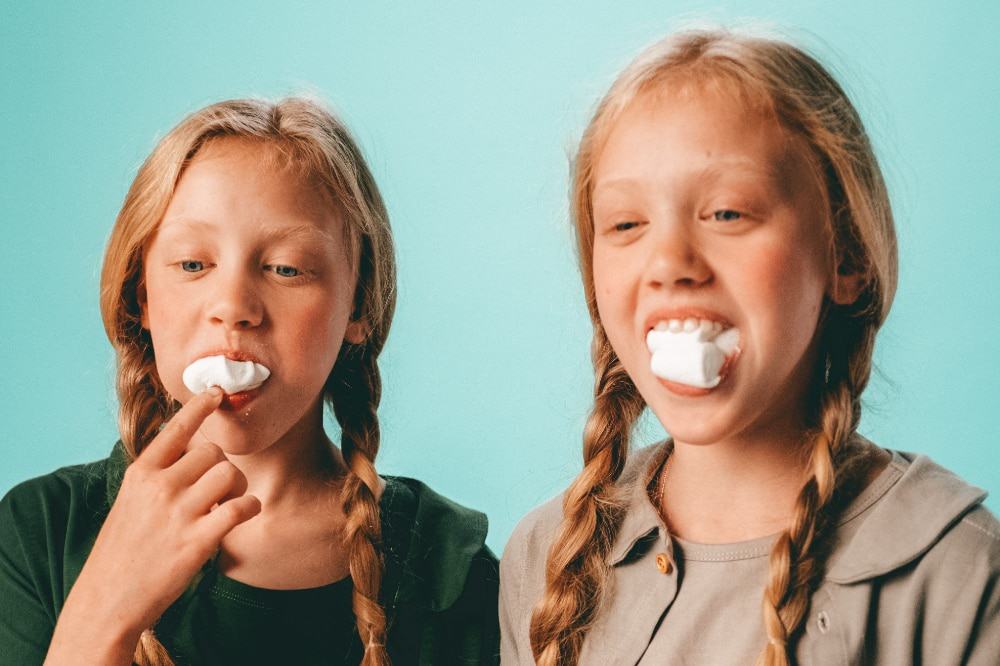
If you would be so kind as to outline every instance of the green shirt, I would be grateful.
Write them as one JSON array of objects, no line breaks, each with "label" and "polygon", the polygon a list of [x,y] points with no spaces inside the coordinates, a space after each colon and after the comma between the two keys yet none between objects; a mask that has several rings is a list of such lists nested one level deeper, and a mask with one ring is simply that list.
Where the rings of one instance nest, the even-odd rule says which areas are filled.
[{"label": "green shirt", "polygon": [[[380,501],[385,565],[381,595],[388,617],[388,648],[393,664],[498,664],[499,638],[497,611],[498,577],[497,559],[485,544],[487,516],[449,501],[418,481],[401,477],[385,477],[386,489]],[[0,664],[42,664],[59,614],[116,496],[128,460],[118,444],[106,460],[64,468],[17,485],[0,502]],[[349,578],[318,588],[298,590],[269,590],[248,585],[222,575],[211,560],[177,601],[162,615],[155,632],[179,666],[199,664],[359,664],[362,650],[351,608],[351,582]]]}]

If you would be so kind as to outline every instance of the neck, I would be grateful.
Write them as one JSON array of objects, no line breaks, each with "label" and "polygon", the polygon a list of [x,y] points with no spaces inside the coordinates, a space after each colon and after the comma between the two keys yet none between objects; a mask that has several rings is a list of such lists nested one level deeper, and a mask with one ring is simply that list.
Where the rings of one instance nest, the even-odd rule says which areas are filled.
[{"label": "neck", "polygon": [[776,533],[786,528],[799,493],[808,476],[807,467],[809,443],[804,440],[802,428],[789,427],[780,431],[769,429],[766,435],[749,435],[707,445],[695,445],[676,440],[669,462],[661,507],[672,532],[681,538],[700,543],[728,543],[748,540]]}]

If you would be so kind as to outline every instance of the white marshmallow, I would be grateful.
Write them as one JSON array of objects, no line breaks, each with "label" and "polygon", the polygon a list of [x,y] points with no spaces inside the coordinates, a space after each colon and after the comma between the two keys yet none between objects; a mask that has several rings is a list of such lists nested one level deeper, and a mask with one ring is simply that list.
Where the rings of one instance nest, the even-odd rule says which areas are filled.
[{"label": "white marshmallow", "polygon": [[184,371],[182,375],[183,384],[191,391],[197,394],[212,386],[220,386],[228,395],[259,387],[270,375],[269,369],[263,365],[247,361],[235,361],[219,355],[200,358],[190,364]]},{"label": "white marshmallow", "polygon": [[736,350],[739,340],[739,330],[733,327],[718,334],[713,327],[697,326],[693,328],[685,326],[683,331],[653,330],[647,334],[647,346],[652,355],[650,366],[655,375],[666,380],[700,388],[713,388],[721,382],[720,371],[728,355]]}]

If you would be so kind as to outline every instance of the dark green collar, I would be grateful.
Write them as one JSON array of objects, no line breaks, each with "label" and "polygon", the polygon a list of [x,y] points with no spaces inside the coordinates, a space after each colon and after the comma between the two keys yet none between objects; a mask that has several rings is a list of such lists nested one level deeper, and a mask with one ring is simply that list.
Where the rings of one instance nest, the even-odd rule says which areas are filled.
[{"label": "dark green collar", "polygon": [[[383,603],[390,608],[406,605],[435,612],[447,609],[456,601],[463,590],[473,559],[484,547],[488,524],[485,514],[462,506],[440,495],[421,482],[407,477],[385,476],[386,486],[380,501],[385,567],[381,595]],[[119,440],[107,460],[106,476],[108,507],[112,505],[118,493],[129,458]]]}]

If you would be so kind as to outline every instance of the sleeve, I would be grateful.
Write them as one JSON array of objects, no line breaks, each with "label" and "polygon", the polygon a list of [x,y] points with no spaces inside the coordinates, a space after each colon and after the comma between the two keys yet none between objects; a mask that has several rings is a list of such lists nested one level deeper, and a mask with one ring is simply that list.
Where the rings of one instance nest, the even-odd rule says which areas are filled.
[{"label": "sleeve", "polygon": [[992,542],[991,547],[987,547],[980,560],[986,562],[985,580],[979,600],[976,618],[970,633],[966,657],[962,663],[972,666],[995,666],[1000,663],[1000,533],[994,534],[988,533]]},{"label": "sleeve", "polygon": [[523,662],[532,663],[532,654],[522,654],[518,635],[526,621],[521,615],[531,612],[531,608],[524,609],[523,588],[526,575],[527,521],[523,521],[515,529],[504,550],[500,563],[500,580],[499,607],[501,642],[501,664],[515,666]]},{"label": "sleeve", "polygon": [[499,572],[497,558],[485,544],[473,559],[462,595],[449,612],[453,619],[449,624],[459,629],[449,642],[455,651],[447,663],[483,666],[497,666],[500,662],[500,628],[496,610],[499,591]]},{"label": "sleeve", "polygon": [[961,664],[973,666],[997,666],[1000,662],[1000,523],[983,506],[972,511],[953,527],[924,555],[916,566],[916,576],[920,583],[914,587],[918,593],[903,609],[909,608],[917,618],[912,626],[915,632],[915,651],[926,664]]},{"label": "sleeve", "polygon": [[46,599],[51,597],[41,576],[47,559],[44,552],[37,553],[31,537],[31,528],[44,518],[43,506],[32,509],[32,497],[25,485],[12,489],[0,502],[0,653],[3,663],[22,665],[43,664],[55,624],[54,611]]}]

